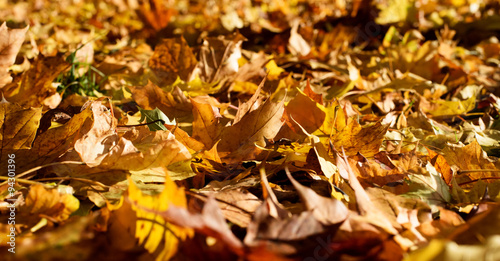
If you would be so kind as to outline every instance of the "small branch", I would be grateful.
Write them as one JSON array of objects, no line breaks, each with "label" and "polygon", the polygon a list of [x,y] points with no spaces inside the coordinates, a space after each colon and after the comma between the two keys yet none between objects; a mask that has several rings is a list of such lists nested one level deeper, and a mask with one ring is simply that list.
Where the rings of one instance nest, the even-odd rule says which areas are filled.
[{"label": "small branch", "polygon": [[[15,176],[16,180],[17,179],[21,178],[29,174],[39,170],[43,168],[51,166],[69,164],[81,165],[85,165],[87,164],[83,162],[73,161],[64,161],[60,162],[57,162],[51,163],[33,168]],[[8,182],[6,181],[4,181],[4,182],[0,184],[0,186],[4,185]]]},{"label": "small branch", "polygon": [[[60,180],[72,180],[79,181],[83,182],[88,183],[95,186],[100,186],[104,188],[110,188],[110,186],[108,186],[100,182],[82,178],[70,177],[54,177],[52,178],[46,178],[38,179],[37,181],[41,181]],[[105,192],[107,190],[98,190],[94,188],[97,191]]]},{"label": "small branch", "polygon": [[[28,185],[33,185],[40,184],[46,187],[52,187],[50,186],[49,185],[38,182],[25,179],[21,179],[15,178],[15,181],[21,183],[30,184]],[[1,176],[0,175],[0,180],[3,180],[8,181],[9,177]]]},{"label": "small branch", "polygon": [[475,169],[473,170],[461,170],[457,171],[457,175],[464,174],[464,173],[468,173],[485,172],[500,172],[500,170],[496,169]]},{"label": "small branch", "polygon": [[460,186],[476,182],[480,180],[489,180],[500,179],[500,177],[483,177],[485,178],[477,179],[465,182],[458,184]]}]

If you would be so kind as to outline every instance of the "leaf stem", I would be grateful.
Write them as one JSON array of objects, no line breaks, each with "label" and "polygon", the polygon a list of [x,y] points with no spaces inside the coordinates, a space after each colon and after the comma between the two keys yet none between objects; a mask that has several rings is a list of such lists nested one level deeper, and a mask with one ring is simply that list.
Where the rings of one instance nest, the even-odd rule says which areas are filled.
[{"label": "leaf stem", "polygon": [[485,177],[483,178],[477,179],[465,182],[458,184],[460,186],[476,182],[480,180],[500,179],[500,177]]},{"label": "leaf stem", "polygon": [[461,170],[457,171],[457,175],[467,173],[484,172],[500,172],[500,170],[496,169],[474,169],[472,170]]},{"label": "leaf stem", "polygon": [[[58,165],[71,164],[80,165],[84,165],[87,163],[75,161],[63,161],[61,162],[55,162],[33,168],[22,173],[16,176],[16,180],[21,178],[31,173],[39,170],[46,167]],[[1,183],[0,186],[4,185],[8,182],[6,181],[5,181]]]}]

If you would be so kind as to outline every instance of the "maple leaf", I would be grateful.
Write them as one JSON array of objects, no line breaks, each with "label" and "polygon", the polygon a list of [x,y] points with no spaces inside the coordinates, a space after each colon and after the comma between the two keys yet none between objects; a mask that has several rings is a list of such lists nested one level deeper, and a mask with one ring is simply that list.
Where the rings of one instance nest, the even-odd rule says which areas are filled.
[{"label": "maple leaf", "polygon": [[193,124],[193,130],[192,137],[201,142],[205,145],[205,148],[212,148],[213,146],[218,140],[222,131],[223,127],[219,119],[223,117],[219,113],[218,108],[215,107],[208,103],[199,102],[194,99],[190,99],[193,106],[193,115],[194,119]]},{"label": "maple leaf", "polygon": [[12,81],[12,78],[8,72],[9,67],[14,64],[17,55],[24,41],[26,32],[27,32],[29,27],[26,27],[22,29],[9,29],[4,21],[0,27],[0,39],[2,39],[0,42],[0,89]]},{"label": "maple leaf", "polygon": [[203,41],[199,56],[199,62],[190,78],[193,79],[197,76],[204,82],[212,82],[225,81],[229,80],[229,77],[234,77],[239,69],[238,60],[241,56],[241,44],[245,38],[240,34],[236,34],[228,37],[208,38]]},{"label": "maple leaf", "polygon": [[146,86],[137,86],[129,87],[132,93],[132,97],[140,107],[146,110],[153,110],[157,108],[163,112],[169,119],[180,119],[192,117],[191,114],[192,110],[192,106],[189,101],[180,90],[174,89],[173,92],[166,92],[152,82],[150,80]]},{"label": "maple leaf", "polygon": [[[167,223],[165,219],[153,211],[165,211],[174,206],[186,209],[187,205],[186,199],[183,191],[176,186],[174,182],[167,178],[165,181],[165,187],[162,193],[155,196],[145,195],[139,190],[132,180],[129,180],[129,186],[126,193],[121,199],[118,205],[108,207],[113,211],[117,211],[115,215],[122,215],[121,211],[129,210],[130,215],[126,217],[117,217],[118,219],[122,218],[121,223],[117,223],[118,226],[125,226],[133,230],[123,230],[120,234],[133,233],[133,236],[139,240],[139,244],[144,244],[144,248],[153,253],[160,247],[156,260],[166,260],[170,258],[176,253],[179,242],[193,236],[193,230],[189,228],[183,228]],[[163,242],[163,246],[159,245]]]},{"label": "maple leaf", "polygon": [[32,186],[31,186],[25,200],[25,204],[21,210],[22,212],[26,211],[25,215],[34,215],[40,217],[40,215],[49,217],[57,221],[61,221],[65,220],[75,211],[79,208],[80,202],[72,195],[59,192],[57,189],[46,189],[43,185],[37,184]]},{"label": "maple leaf", "polygon": [[269,99],[259,107],[242,117],[240,121],[233,125],[224,129],[221,134],[221,139],[217,147],[219,154],[222,158],[227,158],[231,162],[239,161],[243,158],[250,159],[258,154],[258,150],[255,144],[262,147],[265,146],[265,139],[272,139],[277,134],[283,123],[281,119],[284,111],[283,101],[276,103]]},{"label": "maple leaf", "polygon": [[161,43],[156,46],[153,54],[149,61],[149,66],[155,74],[158,79],[158,85],[162,86],[174,83],[178,77],[183,81],[187,81],[193,70],[198,62],[191,49],[183,37],[177,37],[179,38],[163,39]]},{"label": "maple leaf", "polygon": [[4,102],[0,102],[0,127],[1,133],[0,137],[1,145],[1,151],[0,155],[4,155],[6,150],[15,150],[32,148],[31,146],[36,134],[36,130],[41,117],[41,108],[24,108],[16,104]]},{"label": "maple leaf", "polygon": [[139,2],[139,9],[136,11],[138,14],[148,27],[152,28],[155,32],[159,31],[167,26],[170,21],[171,17],[176,13],[175,9],[170,8],[166,8],[163,2],[156,0],[145,0]]},{"label": "maple leaf", "polygon": [[56,108],[61,100],[60,95],[56,92],[56,88],[52,84],[55,78],[67,68],[70,66],[63,58],[62,55],[51,57],[47,57],[39,56],[31,66],[29,70],[23,74],[18,86],[14,89],[7,90],[6,96],[9,101],[17,103],[24,106],[30,106],[35,107],[42,106],[47,106],[51,108]]},{"label": "maple leaf", "polygon": [[[456,176],[457,183],[467,182],[471,180],[477,180],[481,178],[487,180],[486,182],[492,182],[492,180],[488,180],[486,179],[489,177],[494,177],[496,176],[495,172],[490,172],[497,170],[496,164],[489,160],[479,144],[474,139],[471,144],[461,147],[446,147],[443,152],[444,157],[450,166],[456,165],[460,171],[465,171],[463,175]],[[485,171],[480,171],[484,169]],[[472,172],[467,172],[469,170]]]}]

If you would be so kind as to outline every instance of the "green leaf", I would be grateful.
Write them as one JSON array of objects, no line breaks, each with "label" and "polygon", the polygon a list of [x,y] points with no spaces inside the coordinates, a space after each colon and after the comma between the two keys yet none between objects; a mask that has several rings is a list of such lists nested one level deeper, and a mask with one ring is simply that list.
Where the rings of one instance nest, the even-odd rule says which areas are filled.
[{"label": "green leaf", "polygon": [[139,107],[139,111],[141,112],[141,116],[140,121],[141,122],[145,120],[149,123],[154,122],[154,123],[148,125],[150,131],[164,130],[168,130],[164,125],[165,123],[170,125],[174,125],[176,124],[175,119],[171,121],[170,120],[162,111],[157,108],[153,110],[145,110]]}]

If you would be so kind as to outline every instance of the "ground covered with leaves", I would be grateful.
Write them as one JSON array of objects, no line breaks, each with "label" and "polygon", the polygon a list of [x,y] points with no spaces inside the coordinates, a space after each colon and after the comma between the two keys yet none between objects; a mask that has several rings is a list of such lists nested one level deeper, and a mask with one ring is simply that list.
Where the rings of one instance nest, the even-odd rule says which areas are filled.
[{"label": "ground covered with leaves", "polygon": [[0,248],[2,260],[417,260],[500,260],[500,251],[500,105],[500,4],[493,0],[361,0],[311,1],[235,0],[190,1],[182,0],[118,0],[96,1],[70,0],[32,0],[28,1],[0,1],[0,131]]}]

